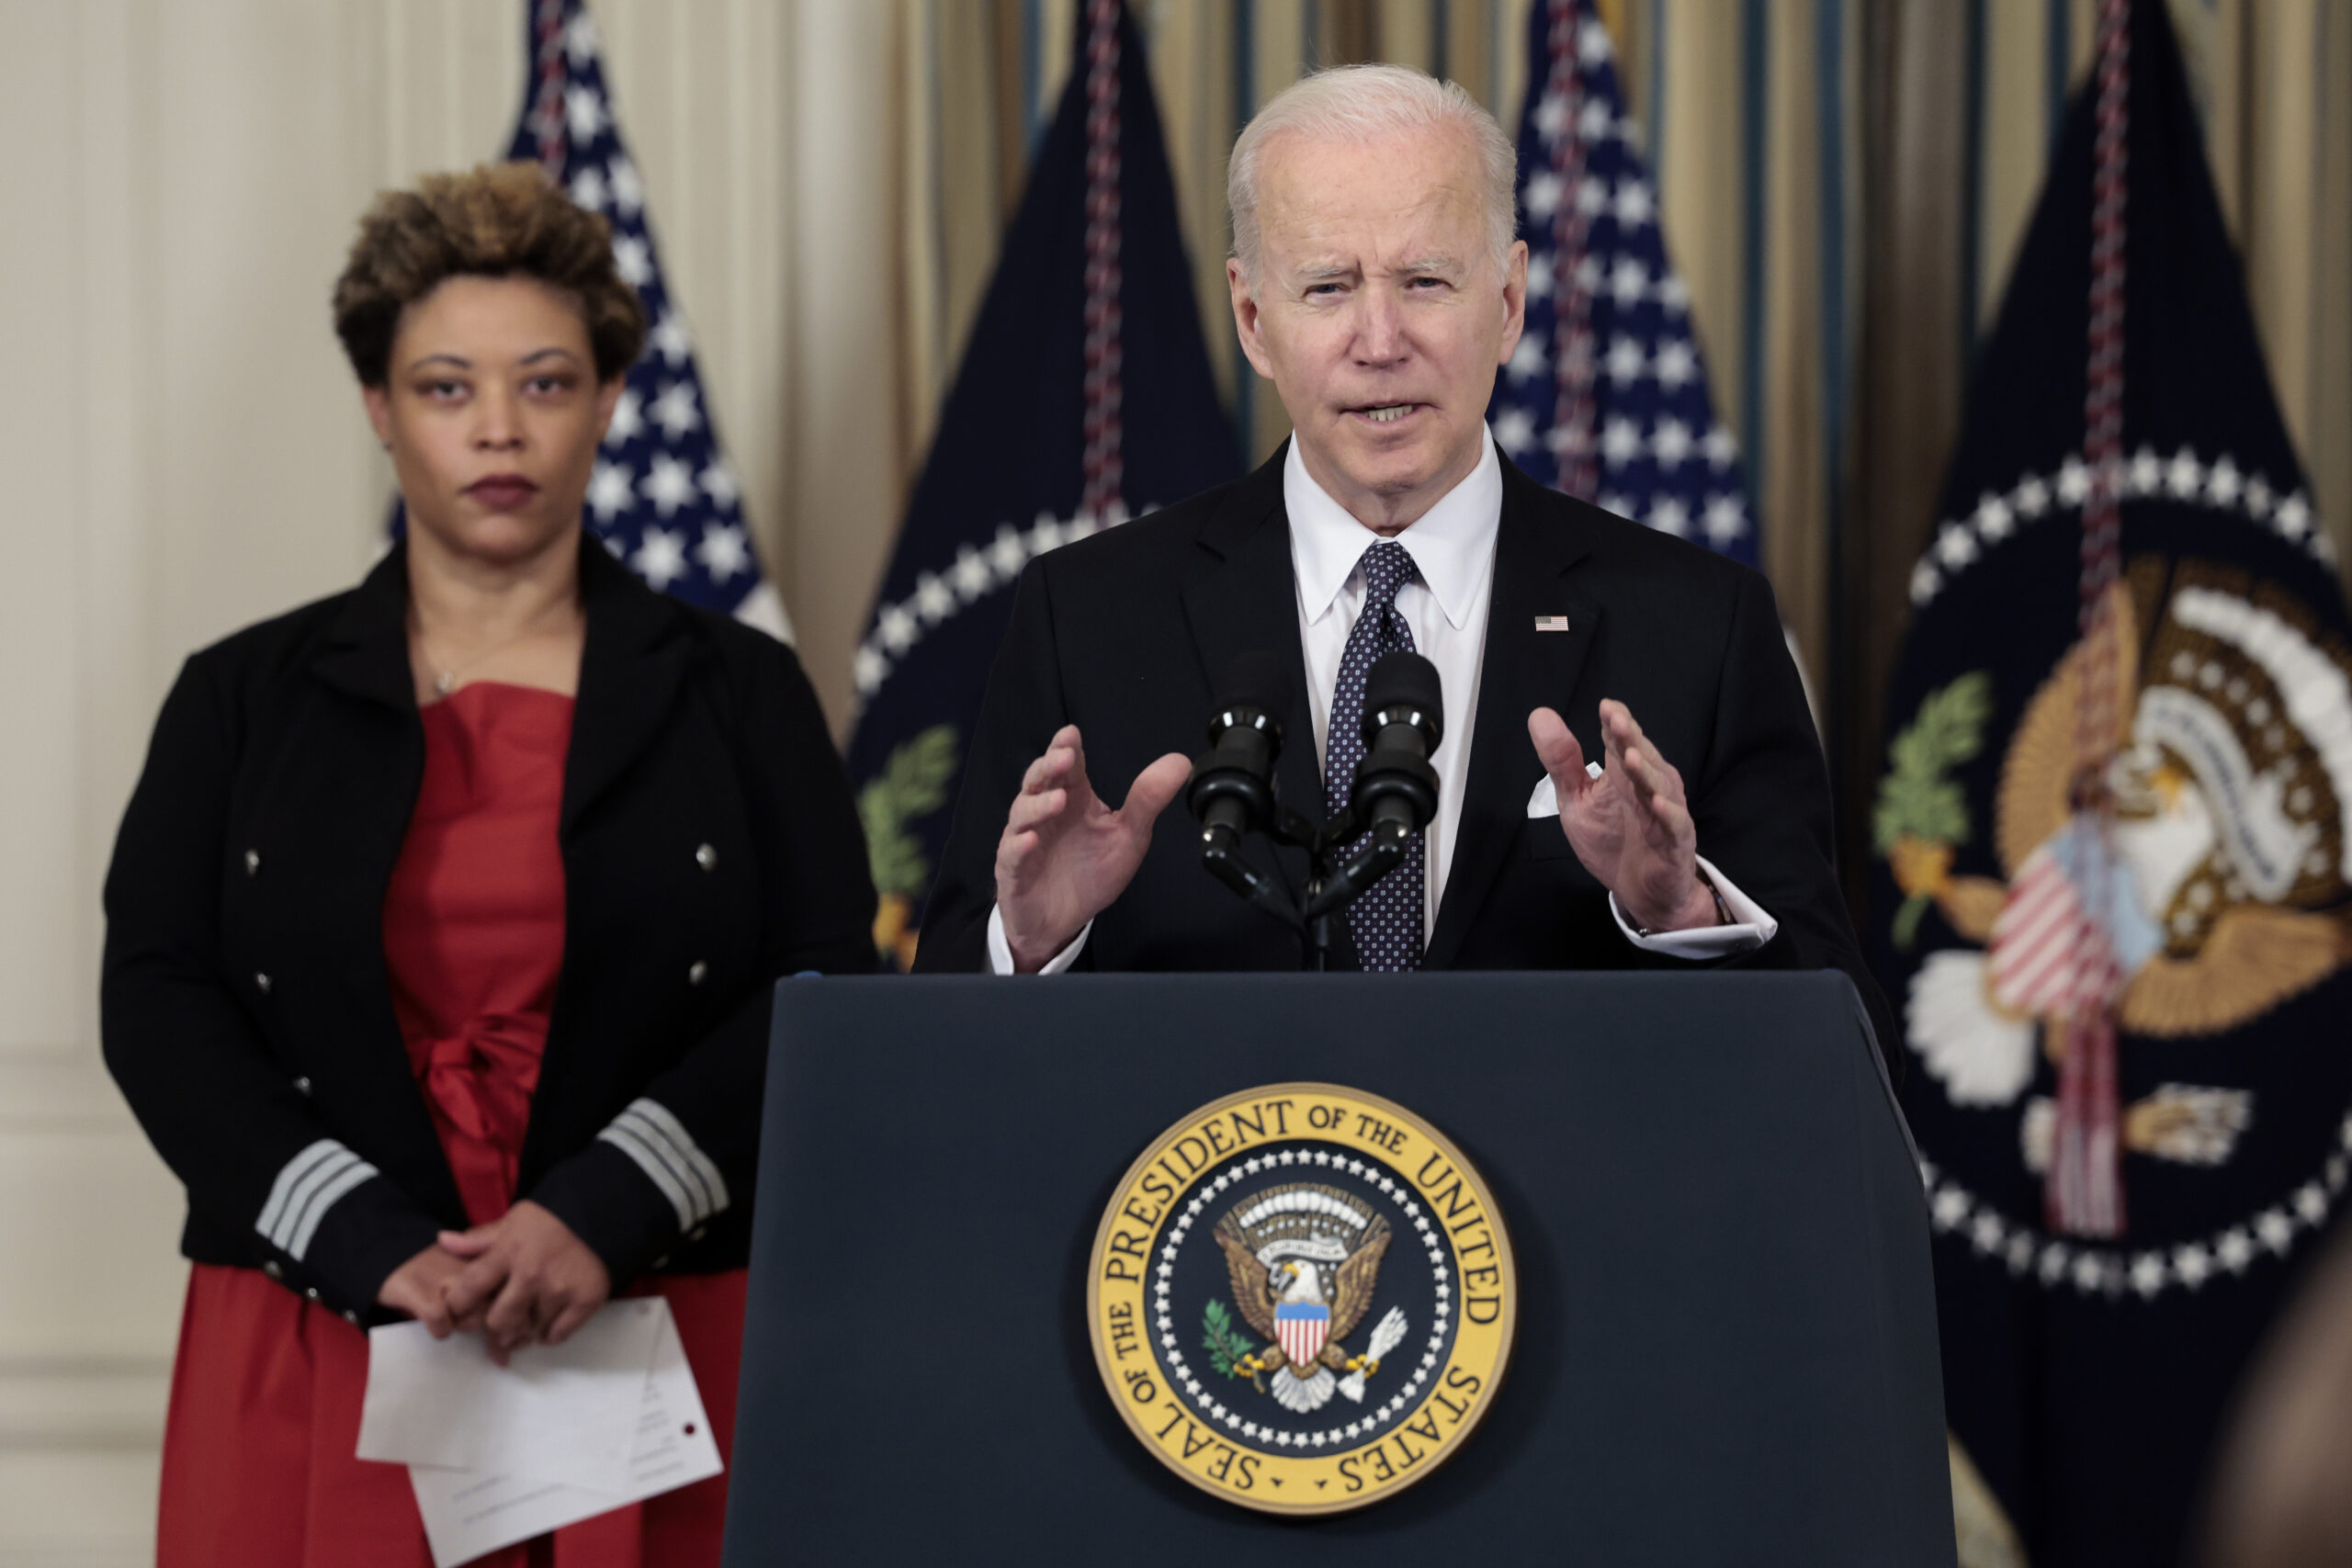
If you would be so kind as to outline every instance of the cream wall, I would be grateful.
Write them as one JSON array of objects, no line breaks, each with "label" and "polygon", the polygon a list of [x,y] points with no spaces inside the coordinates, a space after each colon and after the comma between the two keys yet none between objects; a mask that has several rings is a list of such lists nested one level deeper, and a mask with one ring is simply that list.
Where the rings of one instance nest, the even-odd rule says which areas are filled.
[{"label": "cream wall", "polygon": [[[351,582],[372,557],[389,483],[328,327],[324,301],[354,218],[374,189],[427,168],[476,162],[503,149],[521,82],[520,6],[501,0],[4,0],[0,7],[0,1565],[131,1563],[149,1559],[157,1442],[184,1269],[174,1254],[180,1196],[105,1079],[96,1054],[97,886],[161,697],[184,655],[242,625]],[[905,473],[893,276],[899,6],[857,0],[598,0],[623,130],[646,174],[658,244],[696,338],[722,436],[746,485],[746,505],[831,713],[843,718],[849,656],[899,507]]]}]

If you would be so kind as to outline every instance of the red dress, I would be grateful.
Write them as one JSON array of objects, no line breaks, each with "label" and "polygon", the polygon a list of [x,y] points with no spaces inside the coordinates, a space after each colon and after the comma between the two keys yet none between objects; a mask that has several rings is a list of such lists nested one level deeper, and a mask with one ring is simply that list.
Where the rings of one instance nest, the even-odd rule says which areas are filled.
[{"label": "red dress", "polygon": [[[421,711],[427,755],[419,799],[385,900],[384,940],[394,1005],[410,1058],[471,1220],[487,1224],[509,1208],[564,947],[566,880],[556,835],[574,702],[543,690],[479,682]],[[430,1568],[431,1561],[405,1467],[355,1458],[368,1362],[366,1332],[252,1269],[198,1264],[192,1269],[175,1371],[164,1452],[158,1553],[160,1568]],[[718,1562],[726,1493],[723,1474],[477,1560],[498,1568],[684,1568]],[[630,1292],[668,1297],[723,1458],[730,1456],[746,1273],[661,1278]]]}]

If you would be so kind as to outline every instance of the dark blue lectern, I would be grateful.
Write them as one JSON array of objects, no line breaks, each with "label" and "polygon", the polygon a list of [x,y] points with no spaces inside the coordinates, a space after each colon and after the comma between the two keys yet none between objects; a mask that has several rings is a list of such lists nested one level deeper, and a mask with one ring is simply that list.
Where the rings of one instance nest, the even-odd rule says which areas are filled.
[{"label": "dark blue lectern", "polygon": [[[729,1568],[879,1562],[1170,1565],[1576,1562],[1599,1564],[1951,1565],[1954,1556],[1926,1210],[1911,1150],[1847,980],[1825,975],[1429,974],[786,980],[777,992],[726,1559]],[[1197,1107],[1252,1086],[1301,1081],[1337,1083],[1397,1102],[1441,1129],[1487,1178],[1511,1235],[1521,1290],[1514,1348],[1485,1423],[1427,1481],[1363,1511],[1304,1520],[1255,1514],[1200,1492],[1161,1464],[1125,1427],[1097,1374],[1085,1316],[1088,1250],[1115,1183],[1152,1138]]]}]

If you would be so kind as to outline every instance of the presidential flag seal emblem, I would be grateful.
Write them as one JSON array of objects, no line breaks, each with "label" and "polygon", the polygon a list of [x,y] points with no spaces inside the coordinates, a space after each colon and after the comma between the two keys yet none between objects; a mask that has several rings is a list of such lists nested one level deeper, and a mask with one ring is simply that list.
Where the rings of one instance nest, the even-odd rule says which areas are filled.
[{"label": "presidential flag seal emblem", "polygon": [[1407,1110],[1360,1089],[1295,1082],[1246,1090],[1194,1111],[1157,1137],[1123,1177],[1097,1231],[1089,1269],[1088,1316],[1096,1361],[1113,1402],[1143,1445],[1192,1483],[1244,1507],[1283,1514],[1337,1513],[1383,1500],[1421,1479],[1459,1448],[1493,1402],[1510,1351],[1519,1292],[1507,1233],[1485,1182],[1441,1133]]}]

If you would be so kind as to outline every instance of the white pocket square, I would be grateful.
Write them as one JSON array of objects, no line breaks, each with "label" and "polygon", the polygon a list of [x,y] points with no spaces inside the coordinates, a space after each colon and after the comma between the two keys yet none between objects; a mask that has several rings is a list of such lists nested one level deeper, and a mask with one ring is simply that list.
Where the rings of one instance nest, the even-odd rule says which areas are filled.
[{"label": "white pocket square", "polygon": [[[1559,814],[1555,785],[1547,772],[1539,781],[1530,797],[1526,813],[1529,818],[1556,818]],[[1601,765],[1596,761],[1589,761],[1585,768],[1589,777],[1597,779],[1602,773]]]}]

